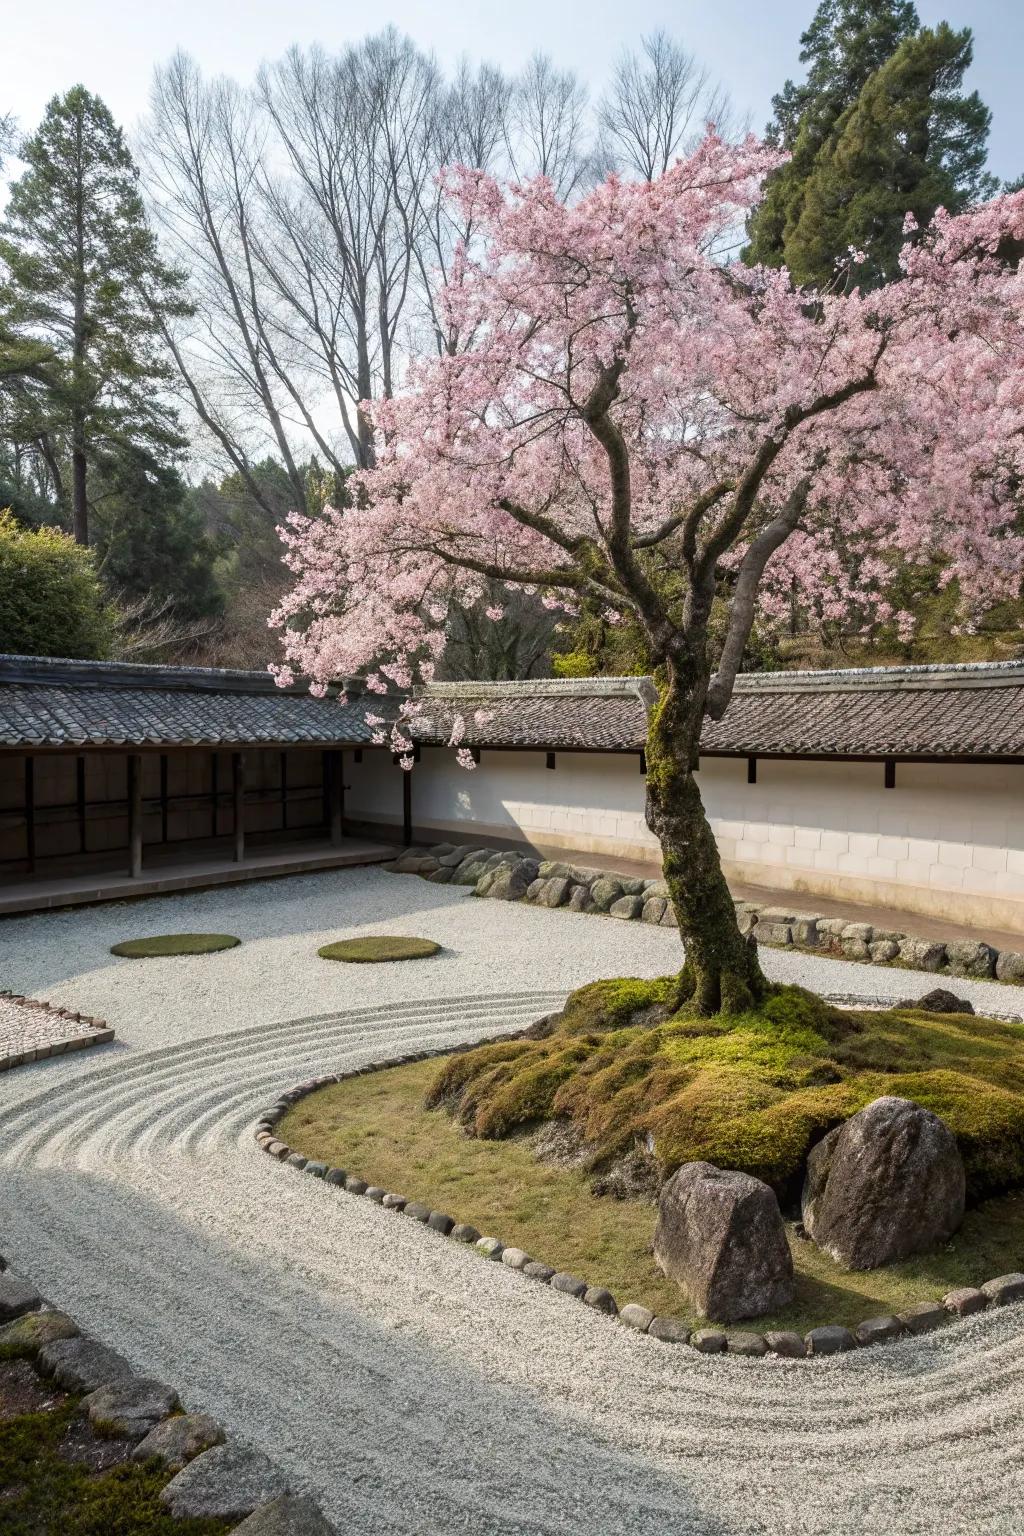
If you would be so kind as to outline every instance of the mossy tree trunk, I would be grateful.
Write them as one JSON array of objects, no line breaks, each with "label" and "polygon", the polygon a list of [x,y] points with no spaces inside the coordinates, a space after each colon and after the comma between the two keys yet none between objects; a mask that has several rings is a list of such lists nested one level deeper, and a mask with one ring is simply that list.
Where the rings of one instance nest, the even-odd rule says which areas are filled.
[{"label": "mossy tree trunk", "polygon": [[649,713],[647,756],[647,824],[662,845],[664,874],[685,950],[685,962],[680,975],[680,1003],[689,1002],[699,1014],[738,1013],[757,1006],[768,987],[758,961],[756,943],[740,934],[733,903],[695,777],[706,690],[699,678],[686,680],[670,666],[668,678]]}]

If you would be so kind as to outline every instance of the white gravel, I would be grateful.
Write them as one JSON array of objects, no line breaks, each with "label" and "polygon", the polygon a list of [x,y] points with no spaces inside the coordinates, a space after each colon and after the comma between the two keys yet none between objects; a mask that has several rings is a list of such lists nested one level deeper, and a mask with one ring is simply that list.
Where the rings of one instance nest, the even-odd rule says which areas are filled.
[{"label": "white gravel", "polygon": [[[962,1323],[924,1339],[823,1362],[714,1360],[656,1345],[413,1224],[274,1164],[250,1140],[256,1109],[305,1074],[516,1026],[553,1006],[571,987],[599,975],[661,973],[677,963],[677,937],[666,930],[484,901],[412,878],[363,869],[0,922],[0,984],[107,1018],[118,1030],[117,1044],[15,1071],[0,1083],[0,1250],[92,1331],[282,1463],[349,1533],[496,1536],[670,1536],[797,1532],[856,1536],[1018,1532],[1024,1495],[1024,1318],[1017,1307]],[[920,975],[765,951],[769,971],[827,992],[916,996],[929,984]],[[319,962],[315,948],[332,937],[383,931],[424,934],[446,946],[438,958],[380,969]],[[116,939],[185,929],[236,932],[241,948],[202,958],[125,962],[107,953]],[[1022,990],[957,982],[977,1005],[1024,1013]]]}]

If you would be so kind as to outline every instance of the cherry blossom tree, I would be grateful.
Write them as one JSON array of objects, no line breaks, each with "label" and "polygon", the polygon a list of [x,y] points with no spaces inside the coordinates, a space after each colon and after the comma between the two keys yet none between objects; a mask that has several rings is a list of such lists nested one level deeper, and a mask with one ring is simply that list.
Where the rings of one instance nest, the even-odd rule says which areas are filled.
[{"label": "cherry blossom tree", "polygon": [[[544,179],[505,189],[483,172],[450,171],[447,190],[483,237],[480,248],[461,253],[443,299],[453,350],[412,364],[400,393],[372,408],[379,461],[359,479],[355,510],[314,520],[295,515],[284,535],[295,587],[273,620],[282,630],[286,678],[301,671],[321,690],[329,679],[371,667],[368,684],[379,691],[431,676],[450,602],[477,600],[489,582],[526,590],[569,612],[584,599],[640,626],[650,657],[646,820],[663,847],[664,869],[685,949],[679,996],[704,1014],[756,1006],[767,990],[754,947],[741,936],[695,776],[703,720],[725,714],[754,618],[788,611],[794,588],[829,617],[857,606],[911,627],[913,615],[885,613],[883,593],[893,558],[940,559],[969,611],[1019,590],[1024,554],[1015,497],[1024,468],[1024,277],[994,253],[1024,233],[1024,194],[1010,195],[955,218],[940,215],[926,232],[908,228],[901,280],[875,293],[797,290],[784,272],[724,263],[714,253],[742,222],[779,155],[752,139],[731,147],[711,132],[694,153],[649,184],[610,179],[567,206]],[[392,745],[407,752],[408,725],[399,724]]]}]

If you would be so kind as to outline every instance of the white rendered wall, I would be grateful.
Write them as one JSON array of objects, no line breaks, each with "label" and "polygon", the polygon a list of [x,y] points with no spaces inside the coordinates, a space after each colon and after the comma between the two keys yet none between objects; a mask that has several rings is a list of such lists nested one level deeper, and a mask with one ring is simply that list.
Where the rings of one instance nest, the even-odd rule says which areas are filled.
[{"label": "white rendered wall", "polygon": [[[885,790],[883,764],[758,760],[756,785],[748,785],[746,759],[704,758],[698,780],[731,881],[877,905],[1024,933],[1024,766],[897,764],[895,788]],[[644,824],[644,784],[637,755],[558,753],[554,771],[545,768],[545,753],[485,751],[475,771],[461,770],[446,749],[425,749],[412,777],[413,820],[417,836],[453,834],[461,841],[527,841],[545,853],[569,849],[613,863],[615,858],[659,862],[658,845]],[[384,751],[366,751],[360,765],[345,753],[346,816],[400,828],[402,820],[402,772]]]}]

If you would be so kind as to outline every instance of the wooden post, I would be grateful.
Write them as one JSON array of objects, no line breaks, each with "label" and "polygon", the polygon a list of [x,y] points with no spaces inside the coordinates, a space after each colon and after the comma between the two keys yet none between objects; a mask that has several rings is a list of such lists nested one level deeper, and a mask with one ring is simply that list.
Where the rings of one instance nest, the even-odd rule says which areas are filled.
[{"label": "wooden post", "polygon": [[168,754],[161,754],[160,761],[160,803],[161,825],[161,844],[167,844],[169,828],[168,779]]},{"label": "wooden post", "polygon": [[403,843],[407,848],[411,845],[413,832],[411,787],[412,771],[401,770],[403,785]]},{"label": "wooden post", "polygon": [[138,878],[142,871],[142,762],[140,754],[129,754],[127,762],[127,778],[129,813],[129,873],[132,878]]},{"label": "wooden post", "polygon": [[332,846],[339,846],[343,838],[343,808],[344,804],[343,765],[343,753],[339,750],[331,750],[325,754],[325,766],[327,773],[328,807],[328,821]]},{"label": "wooden post", "polygon": [[26,855],[29,873],[34,872],[36,859],[34,758],[30,755],[26,755],[24,765],[24,791],[26,818]]},{"label": "wooden post", "polygon": [[243,752],[234,752],[232,756],[233,783],[234,831],[234,862],[239,863],[244,862],[245,848],[244,804],[245,782],[245,757]]},{"label": "wooden post", "polygon": [[76,762],[76,796],[79,843],[79,851],[84,854],[87,850],[87,817],[86,794],[86,766],[84,756],[78,755]]}]

